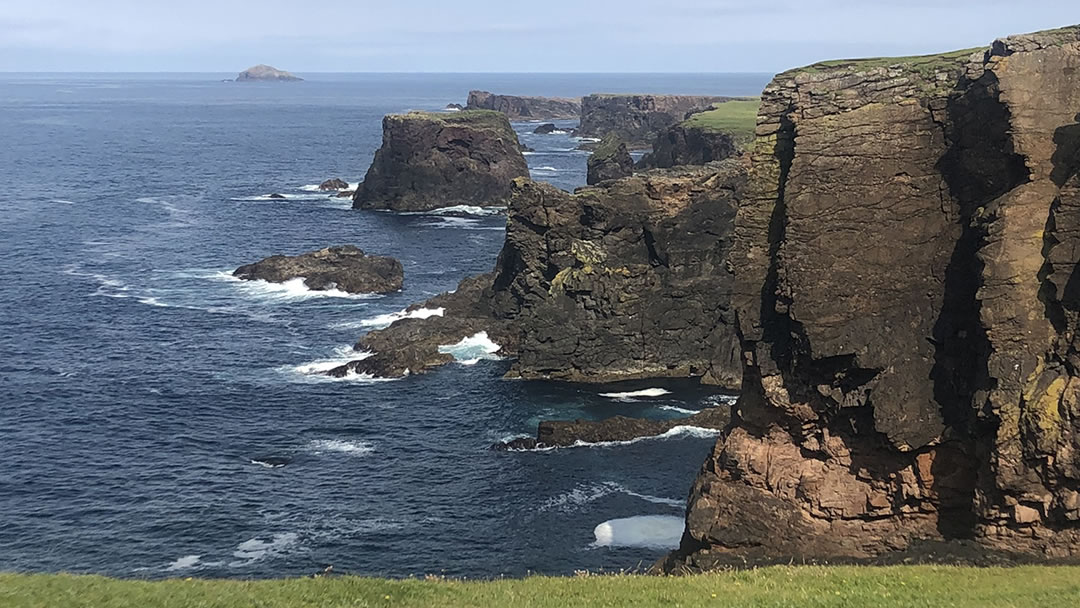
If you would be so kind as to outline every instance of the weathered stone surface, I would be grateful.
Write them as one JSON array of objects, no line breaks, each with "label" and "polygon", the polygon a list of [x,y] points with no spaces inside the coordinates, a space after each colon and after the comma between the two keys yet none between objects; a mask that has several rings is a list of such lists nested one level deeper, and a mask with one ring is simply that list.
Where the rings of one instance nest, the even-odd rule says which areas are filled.
[{"label": "weathered stone surface", "polygon": [[608,135],[592,153],[587,162],[587,185],[595,185],[601,182],[625,177],[633,174],[634,163],[625,143],[614,135]]},{"label": "weathered stone surface", "polygon": [[646,147],[659,132],[683,120],[691,113],[705,109],[715,103],[730,101],[732,97],[712,96],[657,95],[626,95],[594,94],[582,98],[580,127],[574,133],[580,136],[601,138],[611,133],[635,147]]},{"label": "weathered stone surface", "polygon": [[745,180],[745,168],[735,162],[683,169],[642,173],[572,195],[551,186],[517,179],[508,214],[507,237],[494,274],[465,281],[456,292],[437,297],[422,306],[447,308],[443,317],[400,321],[361,340],[357,348],[378,353],[341,371],[398,376],[450,361],[437,347],[486,330],[507,357],[518,357],[509,373],[513,377],[593,382],[662,377],[700,377],[704,382],[736,388],[742,379],[733,316],[729,306],[732,276],[723,262],[731,245],[730,233],[737,202],[735,191]]},{"label": "weathered stone surface", "polygon": [[400,290],[403,284],[403,269],[401,263],[391,257],[366,255],[361,249],[353,246],[337,246],[295,256],[275,255],[253,264],[242,266],[233,275],[243,280],[262,280],[279,283],[301,278],[309,289],[316,290],[338,289],[350,293],[387,293]]},{"label": "weathered stone surface", "polygon": [[354,197],[354,209],[389,209],[399,211],[421,211],[457,205],[506,206],[513,178],[528,175],[528,168],[519,148],[518,138],[504,115],[493,111],[477,110],[452,113],[414,113],[386,116],[383,121],[383,142]]},{"label": "weathered stone surface", "polygon": [[498,111],[505,114],[512,120],[553,120],[578,118],[581,107],[581,101],[577,99],[500,95],[475,90],[469,92],[466,109],[478,109]]},{"label": "weathered stone surface", "polygon": [[279,70],[271,66],[260,64],[243,71],[236,77],[235,82],[270,81],[302,81],[303,79],[283,70]]},{"label": "weathered stone surface", "polygon": [[657,136],[652,145],[652,151],[644,156],[637,164],[637,168],[668,168],[681,165],[699,165],[726,159],[739,153],[734,137],[728,133],[689,126],[679,123],[664,130]]},{"label": "weathered stone surface", "polygon": [[491,449],[500,450],[525,450],[558,447],[569,447],[581,443],[593,444],[607,442],[622,442],[641,438],[658,436],[680,427],[691,427],[718,430],[722,430],[730,423],[731,415],[729,404],[710,408],[686,417],[663,420],[656,420],[618,416],[598,421],[581,420],[569,421],[540,421],[536,438],[522,438],[495,444]]},{"label": "weathered stone surface", "polygon": [[717,444],[692,491],[683,545],[666,567],[707,567],[732,554],[772,557],[865,557],[904,549],[919,539],[973,538],[984,546],[1052,557],[1080,553],[1080,532],[1074,498],[1080,486],[1080,361],[1074,339],[1080,312],[1074,277],[1080,245],[1080,158],[1080,27],[999,40],[987,49],[920,58],[831,62],[780,74],[763,93],[749,183],[737,216],[731,262],[736,271],[734,299],[745,364],[743,386],[731,432]]},{"label": "weathered stone surface", "polygon": [[318,188],[321,191],[341,191],[349,189],[349,184],[343,180],[336,178],[332,178],[321,183]]}]

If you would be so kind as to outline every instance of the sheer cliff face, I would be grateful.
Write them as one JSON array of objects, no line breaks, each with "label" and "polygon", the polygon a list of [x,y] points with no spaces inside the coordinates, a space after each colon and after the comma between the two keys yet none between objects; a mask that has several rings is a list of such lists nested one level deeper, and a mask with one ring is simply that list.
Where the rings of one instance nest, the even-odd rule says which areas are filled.
[{"label": "sheer cliff face", "polygon": [[1077,173],[1080,118],[1080,27],[1000,40],[992,48],[924,58],[831,62],[779,75],[764,92],[748,190],[737,214],[731,262],[737,273],[733,298],[745,361],[743,390],[734,424],[707,462],[691,494],[686,538],[676,558],[682,565],[709,567],[731,552],[762,557],[868,555],[904,548],[915,538],[974,537],[992,546],[1059,556],[1080,551],[1080,358],[1073,340],[1080,309],[1080,282],[1073,277],[1080,248],[1080,202]]},{"label": "sheer cliff face", "polygon": [[568,194],[548,185],[518,179],[510,206],[506,242],[498,262],[494,286],[496,306],[503,318],[512,318],[520,333],[518,360],[511,373],[524,377],[582,381],[602,381],[654,377],[702,377],[704,381],[737,388],[742,376],[730,299],[732,277],[724,262],[731,246],[731,228],[737,203],[736,192],[745,181],[745,168],[734,163],[639,174]]},{"label": "sheer cliff face", "polygon": [[481,109],[498,111],[505,114],[512,120],[543,120],[574,119],[579,117],[581,106],[580,99],[553,98],[498,95],[483,91],[474,90],[469,93],[466,110]]}]

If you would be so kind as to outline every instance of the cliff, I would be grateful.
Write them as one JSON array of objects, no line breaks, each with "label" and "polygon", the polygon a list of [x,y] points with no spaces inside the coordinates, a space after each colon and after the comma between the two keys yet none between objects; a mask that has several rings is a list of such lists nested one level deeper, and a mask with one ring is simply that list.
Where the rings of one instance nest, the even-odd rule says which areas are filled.
[{"label": "cliff", "polygon": [[731,264],[737,270],[733,300],[745,364],[742,391],[732,425],[709,457],[692,489],[682,547],[666,564],[667,569],[709,568],[737,558],[865,557],[905,548],[918,539],[972,538],[989,547],[1053,557],[1080,553],[1080,359],[1076,331],[1080,308],[1076,263],[1080,242],[1080,27],[996,40],[990,48],[923,57],[830,62],[779,74],[763,93],[747,191],[737,214]]},{"label": "cliff", "polygon": [[497,111],[506,114],[510,120],[544,120],[575,119],[579,117],[581,109],[581,99],[554,98],[527,96],[498,95],[483,91],[474,90],[469,93],[466,109],[480,109]]},{"label": "cliff", "polygon": [[266,81],[302,81],[303,79],[283,70],[279,70],[271,66],[260,64],[247,69],[239,73],[235,80],[237,82]]},{"label": "cliff", "polygon": [[665,168],[682,165],[698,165],[726,159],[745,150],[753,141],[757,113],[760,103],[756,100],[737,100],[714,105],[712,109],[693,114],[686,120],[665,129],[657,136],[652,145],[652,151],[644,156],[638,163],[638,168]]},{"label": "cliff", "polygon": [[356,347],[376,355],[332,372],[399,376],[451,361],[438,349],[484,330],[502,349],[498,354],[517,358],[508,374],[513,377],[591,382],[660,377],[699,377],[705,382],[737,388],[741,374],[731,303],[732,277],[724,262],[731,245],[731,229],[738,202],[735,192],[745,180],[745,168],[736,162],[676,170],[648,172],[581,190],[574,196],[549,185],[516,179],[508,213],[506,241],[493,274],[466,280],[458,290],[423,303],[423,308],[445,308],[443,316],[405,320],[366,335]]},{"label": "cliff", "polygon": [[582,99],[580,127],[574,132],[580,136],[601,138],[611,133],[636,147],[645,147],[661,131],[686,119],[690,114],[707,109],[713,104],[729,101],[734,98],[713,96],[647,95],[625,95],[593,94]]},{"label": "cliff", "polygon": [[587,161],[587,185],[594,185],[604,181],[630,176],[633,172],[634,163],[626,145],[614,135],[607,135],[591,154]]},{"label": "cliff", "polygon": [[505,115],[492,111],[477,110],[452,113],[412,113],[386,116],[383,121],[383,140],[363,181],[355,193],[353,207],[360,209],[389,209],[399,211],[420,211],[457,205],[502,206],[507,203],[513,179],[529,174],[517,137]]}]

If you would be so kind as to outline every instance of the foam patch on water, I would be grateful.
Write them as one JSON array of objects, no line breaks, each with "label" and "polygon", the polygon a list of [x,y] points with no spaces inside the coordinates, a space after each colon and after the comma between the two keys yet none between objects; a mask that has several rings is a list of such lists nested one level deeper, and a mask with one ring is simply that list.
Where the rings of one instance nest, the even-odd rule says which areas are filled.
[{"label": "foam patch on water", "polygon": [[288,532],[275,534],[270,537],[258,537],[250,539],[239,544],[232,555],[237,560],[230,563],[229,567],[243,567],[264,559],[278,556],[283,554],[297,543],[298,537],[297,533]]},{"label": "foam patch on water", "polygon": [[676,549],[680,544],[685,525],[683,517],[656,515],[645,515],[632,517],[608,520],[596,526],[594,530],[595,541],[594,547],[627,547],[657,549]]},{"label": "foam patch on water", "polygon": [[654,496],[635,492],[618,483],[609,481],[595,484],[580,484],[573,489],[551,498],[541,504],[538,510],[545,511],[573,512],[606,496],[614,494],[622,494],[643,500],[650,503],[662,505],[680,509],[685,508],[685,501]]},{"label": "foam patch on water", "polygon": [[536,172],[558,172],[559,170],[558,168],[551,166],[542,166],[530,169],[531,171]]},{"label": "foam patch on water", "polygon": [[387,327],[400,320],[407,319],[427,319],[433,317],[443,317],[446,309],[440,306],[439,308],[421,308],[413,310],[402,310],[397,312],[378,315],[374,317],[355,322],[342,323],[333,325],[332,328],[345,329],[368,328],[378,329]]},{"label": "foam patch on water", "polygon": [[682,414],[689,415],[693,415],[699,413],[699,410],[694,410],[667,405],[663,405],[658,407],[658,409],[676,412]]},{"label": "foam patch on water", "polygon": [[186,570],[194,568],[200,564],[201,555],[187,555],[177,559],[168,565],[165,569],[167,571],[175,571]]},{"label": "foam patch on water", "polygon": [[505,207],[494,206],[490,207],[484,207],[469,205],[456,205],[432,210],[426,213],[437,215],[453,215],[457,214],[481,216],[486,216],[497,215],[505,211]]},{"label": "foam patch on water", "polygon": [[497,344],[490,340],[486,331],[481,331],[452,345],[442,345],[438,347],[439,352],[452,355],[456,361],[464,365],[473,365],[482,360],[498,360],[502,358],[495,354],[502,348]]},{"label": "foam patch on water", "polygon": [[721,430],[685,425],[679,425],[662,434],[651,436],[647,436],[621,441],[588,442],[578,441],[568,446],[556,446],[526,449],[513,449],[507,451],[530,452],[551,452],[562,449],[579,448],[600,448],[626,446],[645,441],[667,440],[687,438],[700,439],[714,438],[722,434]]},{"label": "foam patch on water", "polygon": [[254,297],[288,301],[305,300],[315,298],[370,299],[381,297],[379,294],[361,293],[354,294],[337,289],[313,290],[306,285],[302,276],[280,283],[275,283],[262,280],[242,280],[226,272],[221,272],[212,277],[216,280],[235,282],[238,287],[247,295]]},{"label": "foam patch on water", "polygon": [[307,451],[315,455],[336,454],[343,454],[351,456],[359,456],[371,453],[375,451],[374,444],[366,441],[350,441],[334,439],[326,440],[313,440],[307,446]]},{"label": "foam patch on water", "polygon": [[335,348],[332,356],[325,358],[318,359],[286,368],[288,370],[303,375],[322,374],[336,368],[354,361],[358,361],[371,357],[373,353],[355,350],[352,346],[346,345]]},{"label": "foam patch on water", "polygon": [[737,402],[738,398],[738,395],[712,395],[702,400],[702,404],[707,407],[714,407],[722,405],[731,405]]},{"label": "foam patch on water", "polygon": [[641,390],[626,392],[600,393],[601,397],[622,401],[632,400],[638,398],[643,398],[660,397],[666,395],[671,394],[671,391],[661,388],[647,388]]}]

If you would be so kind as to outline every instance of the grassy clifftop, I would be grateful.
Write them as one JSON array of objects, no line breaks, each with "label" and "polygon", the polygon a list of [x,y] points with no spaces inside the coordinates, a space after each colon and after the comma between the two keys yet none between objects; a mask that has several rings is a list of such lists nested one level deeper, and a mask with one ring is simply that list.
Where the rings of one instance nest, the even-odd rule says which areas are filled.
[{"label": "grassy clifftop", "polygon": [[454,112],[434,112],[416,111],[398,114],[389,114],[387,118],[403,121],[430,121],[450,125],[467,125],[479,128],[488,128],[504,130],[510,129],[510,123],[505,114],[493,110],[471,109]]},{"label": "grassy clifftop", "polygon": [[730,101],[714,105],[714,109],[692,115],[682,123],[684,127],[697,128],[712,132],[723,132],[731,135],[741,144],[748,143],[753,140],[760,99],[747,99]]},{"label": "grassy clifftop", "polygon": [[840,606],[884,608],[949,606],[958,608],[1021,607],[1053,608],[1080,605],[1080,567],[969,568],[922,566],[888,567],[802,567],[785,567],[670,578],[639,576],[598,576],[567,578],[540,577],[479,582],[370,579],[355,577],[237,581],[176,579],[152,582],[119,580],[93,576],[0,574],[0,606],[7,608],[257,608],[351,608],[393,606],[484,607],[494,606],[571,608],[584,606],[781,607],[819,608]]}]

